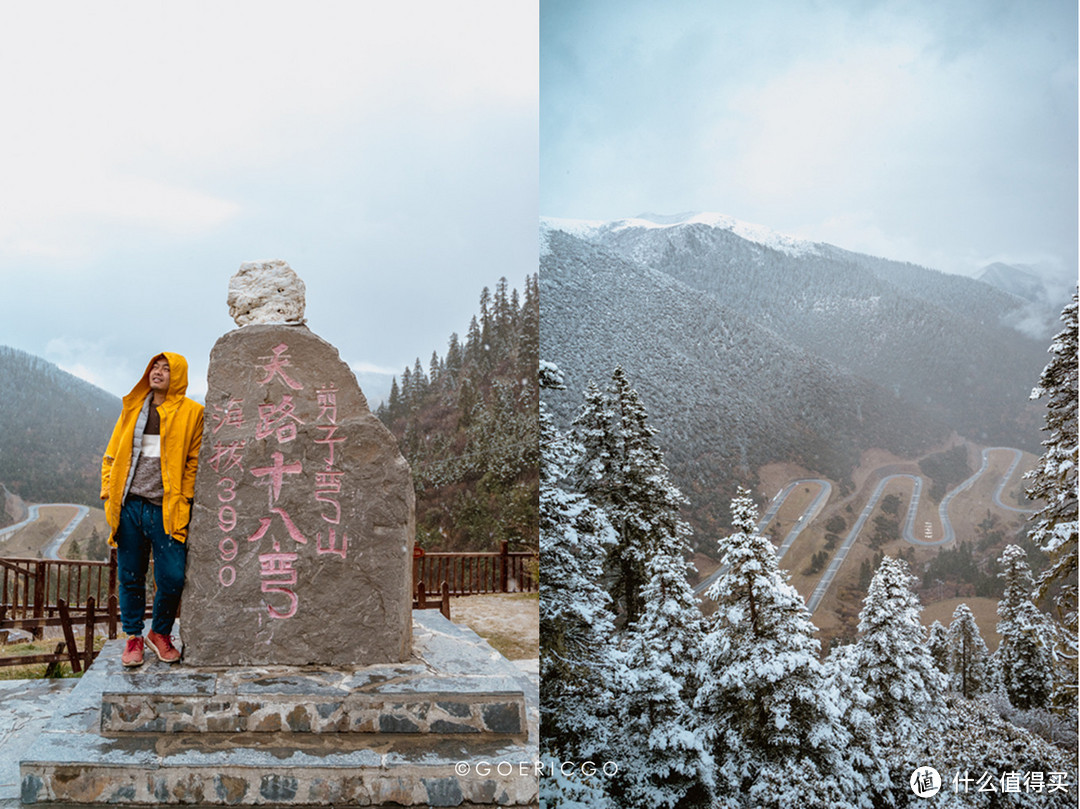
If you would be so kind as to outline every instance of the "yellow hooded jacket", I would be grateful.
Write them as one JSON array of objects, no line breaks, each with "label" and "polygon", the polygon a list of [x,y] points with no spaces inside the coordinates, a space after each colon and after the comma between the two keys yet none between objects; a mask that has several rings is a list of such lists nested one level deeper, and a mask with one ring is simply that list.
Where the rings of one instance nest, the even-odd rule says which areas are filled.
[{"label": "yellow hooded jacket", "polygon": [[185,397],[188,375],[187,360],[181,355],[164,351],[150,359],[142,378],[122,401],[122,411],[114,429],[103,458],[101,497],[110,529],[109,544],[116,547],[115,536],[128,481],[133,454],[133,443],[136,425],[146,397],[151,394],[149,379],[150,368],[158,358],[163,357],[169,362],[170,382],[165,400],[158,408],[161,427],[161,464],[164,493],[162,504],[164,531],[181,543],[186,540],[203,429],[203,406]]}]

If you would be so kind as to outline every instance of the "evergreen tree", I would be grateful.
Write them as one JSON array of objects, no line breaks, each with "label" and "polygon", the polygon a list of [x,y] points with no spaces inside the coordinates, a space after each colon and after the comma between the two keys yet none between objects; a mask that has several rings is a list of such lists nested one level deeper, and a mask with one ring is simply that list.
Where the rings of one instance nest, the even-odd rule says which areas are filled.
[{"label": "evergreen tree", "polygon": [[756,807],[871,806],[867,778],[858,770],[851,749],[851,734],[843,726],[838,696],[825,687],[825,672],[818,658],[819,646],[805,603],[778,568],[774,546],[756,531],[758,516],[749,492],[742,488],[732,503],[732,525],[738,532],[720,542],[723,572],[707,594],[718,605],[703,646],[696,703],[707,748],[715,758],[718,796],[738,796],[743,805]]},{"label": "evergreen tree", "polygon": [[[611,702],[610,686],[618,660],[612,645],[613,628],[608,607],[609,597],[600,585],[604,546],[614,542],[614,533],[603,512],[583,495],[566,491],[559,485],[575,449],[568,438],[558,433],[541,401],[540,422],[542,455],[539,505],[541,580],[540,585],[541,709],[543,754],[559,761],[583,760],[608,747],[608,727],[604,720]],[[546,362],[540,368],[545,386],[554,387],[561,385],[556,367]]]},{"label": "evergreen tree", "polygon": [[519,374],[522,379],[532,379],[532,369],[536,367],[539,359],[540,313],[539,308],[538,275],[534,274],[527,281],[522,305],[520,321],[521,322],[519,348]]},{"label": "evergreen tree", "polygon": [[389,418],[396,418],[400,413],[401,400],[396,375],[392,380],[391,386],[387,402],[387,406],[389,413]]},{"label": "evergreen tree", "polygon": [[1050,627],[1031,599],[1034,581],[1027,563],[1024,549],[1016,545],[1008,545],[998,560],[1001,567],[1000,577],[1005,580],[1005,588],[997,610],[1000,620],[996,627],[1001,639],[994,658],[1005,691],[1012,705],[1020,709],[1044,707],[1049,700],[1053,685],[1053,657],[1048,641],[1052,636]]},{"label": "evergreen tree", "polygon": [[989,653],[970,609],[964,602],[955,609],[948,631],[948,658],[947,665],[951,689],[959,692],[966,698],[971,698],[980,693],[988,691],[990,683]]},{"label": "evergreen tree", "polygon": [[874,715],[882,748],[893,756],[906,754],[928,727],[940,723],[938,701],[943,689],[943,680],[925,643],[926,633],[919,619],[922,607],[911,587],[914,581],[904,561],[884,556],[869,586],[859,618],[859,635],[850,658],[854,673],[870,700],[870,712]]},{"label": "evergreen tree", "polygon": [[512,321],[506,278],[501,276],[497,283],[493,303],[493,335],[495,346],[500,350],[509,343],[511,335]]},{"label": "evergreen tree", "polygon": [[649,581],[643,591],[644,609],[641,619],[625,632],[625,661],[617,687],[618,698],[613,746],[621,765],[612,790],[620,806],[648,809],[655,807],[709,806],[712,778],[711,757],[705,753],[692,711],[696,677],[696,659],[703,635],[700,610],[686,578],[687,564],[680,553],[660,552],[647,563]]},{"label": "evergreen tree", "polygon": [[1025,476],[1033,482],[1027,493],[1030,499],[1043,501],[1044,505],[1032,518],[1036,523],[1030,537],[1050,556],[1050,566],[1039,576],[1037,598],[1042,599],[1052,596],[1062,641],[1056,653],[1067,662],[1068,673],[1055,701],[1061,707],[1075,708],[1077,698],[1078,613],[1077,609],[1078,543],[1077,488],[1078,443],[1077,439],[1078,357],[1077,293],[1065,308],[1061,317],[1066,327],[1055,338],[1049,349],[1053,357],[1042,373],[1037,387],[1032,391],[1031,399],[1047,397],[1047,411],[1044,429],[1048,436],[1042,443],[1046,449],[1036,468]]},{"label": "evergreen tree", "polygon": [[465,361],[470,363],[479,364],[483,353],[483,341],[480,328],[477,321],[476,316],[472,316],[466,335],[465,352]]},{"label": "evergreen tree", "polygon": [[406,366],[403,371],[401,377],[401,388],[400,393],[401,399],[401,403],[407,410],[412,408],[415,403],[415,391],[413,381],[413,375],[410,368]]},{"label": "evergreen tree", "polygon": [[416,357],[414,364],[412,378],[415,404],[419,404],[419,400],[426,392],[429,382],[419,358],[420,357]]},{"label": "evergreen tree", "polygon": [[936,619],[930,627],[926,644],[936,667],[943,674],[947,673],[948,646],[948,629]]},{"label": "evergreen tree", "polygon": [[487,363],[490,352],[494,329],[494,322],[491,304],[491,294],[489,288],[485,286],[481,292],[479,304],[480,308],[480,340],[478,348],[477,362]]},{"label": "evergreen tree", "polygon": [[449,341],[448,348],[445,360],[445,368],[448,375],[455,379],[462,368],[463,360],[462,349],[456,332],[451,334]]},{"label": "evergreen tree", "polygon": [[617,543],[609,551],[605,565],[616,610],[623,613],[627,624],[633,624],[641,614],[642,604],[641,592],[647,580],[645,569],[649,559],[664,549],[685,548],[690,532],[688,524],[679,517],[679,508],[686,500],[671,481],[661,452],[653,441],[655,430],[648,423],[646,410],[621,367],[616,367],[608,391],[602,392],[592,384],[587,388],[585,405],[574,423],[574,432],[584,449],[573,477],[582,491],[605,510],[618,538]]},{"label": "evergreen tree", "polygon": [[836,646],[824,661],[825,690],[834,695],[840,708],[842,725],[852,735],[847,751],[854,768],[865,777],[869,788],[869,797],[875,807],[887,802],[887,797],[891,789],[890,775],[885,756],[878,739],[876,722],[871,712],[872,700],[863,689],[861,680],[855,675],[853,659],[856,649],[853,644]]},{"label": "evergreen tree", "polygon": [[441,361],[436,351],[433,351],[429,362],[429,378],[432,385],[436,384],[440,377],[442,368]]}]

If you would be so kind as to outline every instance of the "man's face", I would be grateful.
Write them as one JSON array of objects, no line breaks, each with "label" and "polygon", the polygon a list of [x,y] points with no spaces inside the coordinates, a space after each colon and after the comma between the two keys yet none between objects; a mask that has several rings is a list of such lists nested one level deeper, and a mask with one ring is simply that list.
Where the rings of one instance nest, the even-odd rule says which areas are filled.
[{"label": "man's face", "polygon": [[151,367],[149,375],[149,381],[151,390],[164,394],[168,392],[170,381],[170,370],[168,361],[164,358],[160,358],[155,361]]}]

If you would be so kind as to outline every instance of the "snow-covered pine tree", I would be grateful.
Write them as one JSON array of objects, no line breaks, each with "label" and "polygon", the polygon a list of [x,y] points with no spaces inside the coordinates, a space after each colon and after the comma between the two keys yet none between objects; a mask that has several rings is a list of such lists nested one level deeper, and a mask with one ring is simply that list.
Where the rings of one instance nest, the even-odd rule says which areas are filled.
[{"label": "snow-covered pine tree", "polygon": [[1077,424],[1078,376],[1078,298],[1075,292],[1072,301],[1064,308],[1061,318],[1066,327],[1055,338],[1049,349],[1052,356],[1030,398],[1047,398],[1047,411],[1044,428],[1047,438],[1042,442],[1045,450],[1036,468],[1024,476],[1033,482],[1027,492],[1029,499],[1043,501],[1044,505],[1032,518],[1035,523],[1031,536],[1050,557],[1050,564],[1039,577],[1037,595],[1040,600],[1052,595],[1061,638],[1057,654],[1066,664],[1068,674],[1054,698],[1059,707],[1075,708],[1077,700],[1078,610],[1078,535],[1077,486],[1078,445]]},{"label": "snow-covered pine tree", "polygon": [[756,532],[757,514],[749,492],[741,488],[732,503],[733,535],[719,542],[723,571],[707,595],[718,604],[703,649],[699,674],[701,682],[695,702],[707,746],[715,758],[718,798],[728,805],[762,807],[872,806],[866,777],[853,765],[850,734],[842,725],[838,696],[827,688],[813,624],[802,598],[779,569],[773,544]]},{"label": "snow-covered pine tree", "polygon": [[[947,724],[934,735],[930,747],[922,754],[917,766],[930,763],[942,774],[944,783],[938,795],[928,799],[917,798],[907,787],[907,772],[894,791],[897,797],[909,798],[907,805],[913,809],[931,806],[946,809],[968,809],[974,807],[1021,809],[1075,809],[1077,805],[1076,764],[1075,752],[1069,752],[1002,718],[1000,710],[984,699],[966,700],[953,691],[943,699]],[[1050,790],[1046,785],[1051,779],[1064,781],[1066,788]],[[1009,776],[1020,788],[1007,794],[1003,790]],[[1033,788],[1037,772],[1045,784],[1042,789]]]},{"label": "snow-covered pine tree", "polygon": [[998,560],[1000,571],[997,576],[1005,580],[1005,587],[997,609],[1000,620],[996,627],[1001,639],[994,658],[1005,691],[1012,705],[1021,709],[1044,707],[1049,700],[1053,686],[1052,628],[1031,599],[1035,582],[1027,563],[1024,549],[1016,545],[1008,545]]},{"label": "snow-covered pine tree", "polygon": [[947,628],[939,621],[935,620],[930,626],[926,643],[928,649],[938,670],[944,674],[947,670],[948,650]]},{"label": "snow-covered pine tree", "polygon": [[[613,629],[607,593],[599,586],[605,545],[614,542],[614,534],[602,511],[582,495],[565,491],[559,484],[575,450],[553,425],[542,401],[540,405],[540,440],[542,451],[539,514],[540,555],[541,751],[544,758],[559,761],[582,761],[607,748],[611,690],[617,659],[612,642]],[[568,792],[576,790],[591,794],[592,787],[545,777],[540,789]],[[542,361],[540,369],[541,387],[557,387],[561,384],[557,367]]]},{"label": "snow-covered pine tree", "polygon": [[863,689],[861,680],[855,676],[852,660],[855,650],[854,644],[834,646],[824,663],[825,690],[835,695],[840,708],[842,724],[852,736],[847,750],[854,767],[866,777],[875,806],[888,802],[876,799],[888,795],[891,787],[889,768],[877,737],[877,726],[871,711],[872,701]]},{"label": "snow-covered pine tree", "polygon": [[602,392],[591,382],[586,391],[584,406],[574,424],[574,434],[584,449],[572,478],[581,491],[604,510],[617,535],[617,543],[609,550],[605,566],[616,611],[623,614],[627,625],[636,622],[642,611],[642,589],[647,581],[646,564],[660,549],[684,546],[691,529],[679,515],[680,506],[687,501],[671,480],[661,452],[654,442],[655,429],[648,424],[647,412],[621,367],[615,367],[609,388]]},{"label": "snow-covered pine tree", "polygon": [[911,587],[915,580],[910,574],[905,561],[885,556],[882,560],[872,580],[859,617],[859,635],[849,659],[854,674],[871,701],[869,708],[877,723],[879,742],[888,755],[894,770],[928,729],[940,724],[938,704],[944,685],[944,675],[938,671],[926,642],[926,633],[919,619],[922,607]]},{"label": "snow-covered pine tree", "polygon": [[644,607],[641,618],[624,632],[625,664],[619,685],[613,746],[621,766],[611,786],[618,806],[651,809],[662,807],[702,807],[711,806],[712,759],[704,750],[692,710],[696,679],[696,661],[702,638],[702,616],[686,577],[687,564],[680,546],[659,552],[645,565],[649,580],[642,592]]},{"label": "snow-covered pine tree", "polygon": [[949,684],[951,689],[960,693],[966,698],[971,698],[980,693],[988,691],[990,683],[989,652],[979,630],[973,614],[965,602],[955,608],[948,632],[948,651],[947,668],[950,679]]}]

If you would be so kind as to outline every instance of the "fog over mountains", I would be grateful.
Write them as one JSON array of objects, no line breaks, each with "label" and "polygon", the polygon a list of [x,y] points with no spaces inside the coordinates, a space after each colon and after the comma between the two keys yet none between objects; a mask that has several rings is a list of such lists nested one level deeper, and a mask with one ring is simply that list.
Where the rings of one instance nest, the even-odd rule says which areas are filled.
[{"label": "fog over mountains", "polygon": [[865,448],[880,447],[907,457],[924,451],[956,432],[981,444],[1002,444],[1038,451],[1042,410],[1027,400],[1045,362],[1048,340],[1032,338],[1015,328],[1024,316],[1027,301],[981,281],[783,236],[715,214],[600,222],[547,219],[541,222],[540,294],[542,310],[541,357],[563,368],[568,390],[551,395],[550,406],[565,425],[574,416],[587,380],[605,381],[616,364],[622,364],[648,408],[676,480],[695,503],[694,520],[700,526],[726,520],[726,505],[736,483],[753,483],[756,470],[772,461],[795,461],[816,473],[843,482]]}]

